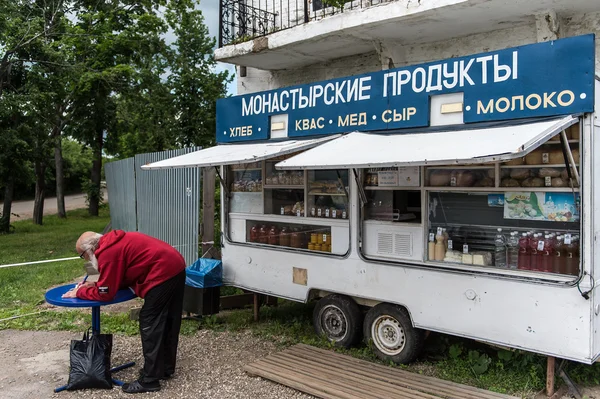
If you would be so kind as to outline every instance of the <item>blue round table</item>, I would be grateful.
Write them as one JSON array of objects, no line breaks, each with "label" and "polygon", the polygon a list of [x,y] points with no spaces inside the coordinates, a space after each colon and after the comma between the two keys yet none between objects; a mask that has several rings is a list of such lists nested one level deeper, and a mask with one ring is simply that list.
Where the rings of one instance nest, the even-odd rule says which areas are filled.
[{"label": "blue round table", "polygon": [[[100,334],[101,328],[100,310],[102,306],[124,302],[134,299],[136,296],[131,289],[125,289],[119,290],[114,298],[110,301],[101,301],[85,300],[77,298],[62,298],[63,295],[75,287],[77,284],[70,284],[50,289],[45,295],[46,302],[56,306],[76,308],[88,307],[92,307],[92,334]],[[112,368],[111,373],[116,372],[134,366],[136,362],[132,362]],[[55,393],[65,390],[67,385],[55,389]],[[113,378],[113,383],[122,386],[123,382]]]}]

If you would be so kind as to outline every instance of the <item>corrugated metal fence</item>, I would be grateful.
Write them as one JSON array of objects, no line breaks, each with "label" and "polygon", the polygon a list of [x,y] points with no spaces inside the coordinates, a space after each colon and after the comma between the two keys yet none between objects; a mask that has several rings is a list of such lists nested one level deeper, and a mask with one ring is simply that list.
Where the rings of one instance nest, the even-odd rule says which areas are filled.
[{"label": "corrugated metal fence", "polygon": [[201,186],[201,168],[193,168],[162,170],[142,170],[141,165],[154,162],[199,150],[201,148],[184,148],[184,149],[142,154],[127,159],[106,164],[105,168],[110,202],[111,221],[113,229],[121,229],[129,231],[138,231],[160,239],[174,246],[184,257],[188,265],[198,260],[199,228],[199,218],[201,202],[200,192]]},{"label": "corrugated metal fence", "polygon": [[112,162],[105,164],[105,170],[107,190],[110,194],[110,212],[112,228],[127,231],[137,231],[136,206],[135,181],[135,169],[134,158],[128,158],[123,160]]}]

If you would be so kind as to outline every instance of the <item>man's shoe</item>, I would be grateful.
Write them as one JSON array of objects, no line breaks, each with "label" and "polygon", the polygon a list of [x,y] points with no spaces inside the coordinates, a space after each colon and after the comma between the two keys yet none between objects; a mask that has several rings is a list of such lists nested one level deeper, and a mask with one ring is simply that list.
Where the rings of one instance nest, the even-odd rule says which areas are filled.
[{"label": "man's shoe", "polygon": [[131,383],[126,383],[122,386],[122,390],[124,393],[133,394],[138,393],[155,392],[160,391],[161,387],[158,381],[151,383],[142,383],[139,381],[135,381]]},{"label": "man's shoe", "polygon": [[[164,372],[166,373],[159,379],[162,380],[168,380],[172,378],[173,378],[173,373],[168,373]],[[140,379],[144,377],[145,375],[143,369],[144,368],[140,368],[138,374]]]}]

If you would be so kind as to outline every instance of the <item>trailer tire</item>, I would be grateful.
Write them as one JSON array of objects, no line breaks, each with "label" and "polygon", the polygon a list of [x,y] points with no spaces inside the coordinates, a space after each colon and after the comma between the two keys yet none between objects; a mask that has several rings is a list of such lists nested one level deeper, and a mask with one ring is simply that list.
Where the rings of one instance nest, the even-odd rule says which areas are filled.
[{"label": "trailer tire", "polygon": [[340,347],[348,348],[357,343],[361,340],[363,315],[359,307],[354,300],[346,296],[333,294],[322,298],[317,303],[313,312],[313,325],[317,335],[326,338],[331,342]]},{"label": "trailer tire", "polygon": [[407,310],[401,306],[385,303],[380,303],[368,311],[365,317],[364,326],[364,336],[367,343],[371,348],[377,357],[385,361],[390,361],[400,364],[405,364],[409,363],[415,359],[421,351],[424,345],[425,334],[423,330],[414,328]]}]

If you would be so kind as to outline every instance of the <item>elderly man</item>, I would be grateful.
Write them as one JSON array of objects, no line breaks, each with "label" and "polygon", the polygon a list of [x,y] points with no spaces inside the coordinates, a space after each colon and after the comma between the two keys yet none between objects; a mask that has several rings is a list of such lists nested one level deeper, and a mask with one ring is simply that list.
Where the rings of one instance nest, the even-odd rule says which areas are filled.
[{"label": "elderly man", "polygon": [[66,297],[100,301],[111,301],[119,289],[129,287],[140,297],[145,299],[139,317],[140,332],[145,363],[139,379],[129,384],[124,384],[122,389],[126,393],[154,392],[161,390],[159,379],[169,379],[173,374],[175,369],[178,340],[180,330],[186,265],[182,255],[170,245],[158,239],[136,232],[125,232],[119,230],[103,235],[88,231],[82,234],[76,244],[76,249],[82,258],[90,261],[100,274],[97,283],[86,283],[78,286],[64,295]]}]

